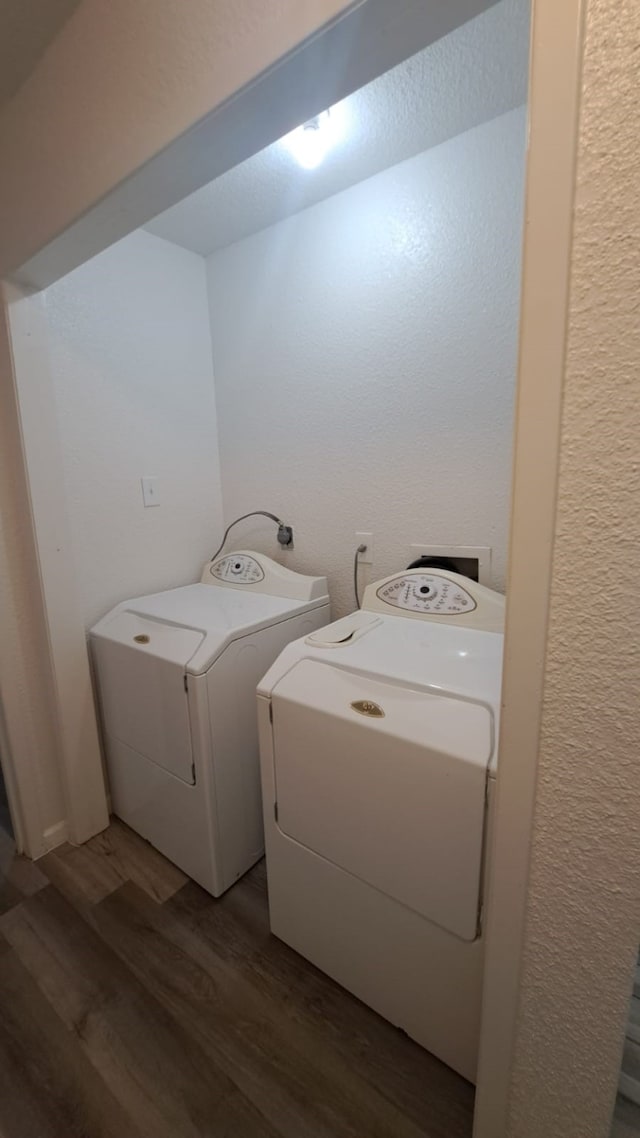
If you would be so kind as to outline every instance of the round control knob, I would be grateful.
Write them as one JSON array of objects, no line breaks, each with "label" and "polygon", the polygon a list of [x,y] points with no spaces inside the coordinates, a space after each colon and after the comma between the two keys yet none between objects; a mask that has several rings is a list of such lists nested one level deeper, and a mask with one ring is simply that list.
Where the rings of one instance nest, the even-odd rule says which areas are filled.
[{"label": "round control knob", "polygon": [[242,563],[240,562],[235,562],[232,566],[232,572],[236,574],[241,572],[242,570]]},{"label": "round control knob", "polygon": [[419,593],[425,596],[428,595],[431,591],[431,590],[430,586],[424,585],[419,587]]}]

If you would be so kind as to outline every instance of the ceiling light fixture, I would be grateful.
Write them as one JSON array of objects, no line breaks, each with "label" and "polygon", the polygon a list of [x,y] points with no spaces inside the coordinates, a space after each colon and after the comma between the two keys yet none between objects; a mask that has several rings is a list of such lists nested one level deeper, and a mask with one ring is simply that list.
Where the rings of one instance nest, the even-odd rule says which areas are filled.
[{"label": "ceiling light fixture", "polygon": [[316,168],[323,160],[328,152],[340,137],[339,122],[339,115],[326,110],[303,124],[288,134],[281,140],[283,145],[303,168],[308,169]]}]

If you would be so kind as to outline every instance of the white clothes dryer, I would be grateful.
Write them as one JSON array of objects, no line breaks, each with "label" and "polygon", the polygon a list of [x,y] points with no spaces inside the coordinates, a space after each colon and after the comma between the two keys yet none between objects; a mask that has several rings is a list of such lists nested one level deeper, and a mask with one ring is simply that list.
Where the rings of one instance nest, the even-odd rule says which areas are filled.
[{"label": "white clothes dryer", "polygon": [[482,970],[482,907],[498,732],[503,644],[504,597],[464,577],[438,569],[411,569],[367,587],[362,610],[287,646],[258,686],[258,708],[271,931],[465,1077],[475,1081],[479,1031]]},{"label": "white clothes dryer", "polygon": [[96,675],[113,812],[216,897],[226,890],[262,856],[264,849],[255,698],[256,683],[289,641],[318,629],[330,619],[326,579],[294,573],[259,553],[239,550],[205,565],[200,583],[126,601],[118,605],[94,626],[90,635]]}]

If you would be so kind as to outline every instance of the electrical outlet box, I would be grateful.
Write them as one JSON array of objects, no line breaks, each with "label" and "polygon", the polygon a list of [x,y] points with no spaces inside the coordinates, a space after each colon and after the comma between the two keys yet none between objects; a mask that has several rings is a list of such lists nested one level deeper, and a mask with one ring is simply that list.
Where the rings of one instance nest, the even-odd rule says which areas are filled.
[{"label": "electrical outlet box", "polygon": [[422,544],[413,543],[409,548],[407,566],[423,556],[435,558],[446,558],[455,564],[455,570],[486,586],[491,588],[491,547],[468,547]]},{"label": "electrical outlet box", "polygon": [[362,544],[366,545],[366,551],[362,553],[358,554],[358,560],[360,564],[372,564],[374,558],[373,533],[357,533],[355,534],[356,544],[356,548]]}]

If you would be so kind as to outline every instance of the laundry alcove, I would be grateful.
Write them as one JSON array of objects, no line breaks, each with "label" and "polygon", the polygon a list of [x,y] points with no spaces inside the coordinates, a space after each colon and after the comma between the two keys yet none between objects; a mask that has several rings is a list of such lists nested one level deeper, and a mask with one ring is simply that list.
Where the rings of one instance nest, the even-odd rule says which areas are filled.
[{"label": "laundry alcove", "polygon": [[[236,538],[303,572],[328,574],[336,616],[352,608],[351,568],[356,530],[375,533],[374,574],[379,577],[409,562],[412,542],[491,547],[493,586],[504,588],[513,402],[515,384],[525,144],[528,3],[503,0],[331,109],[337,138],[317,169],[303,169],[283,143],[274,143],[46,290],[48,336],[81,612],[87,628],[120,599],[195,580],[227,520],[256,507],[274,509],[294,524],[295,548],[278,554],[272,528],[253,521]],[[144,509],[141,478],[157,478],[158,506]]]}]

